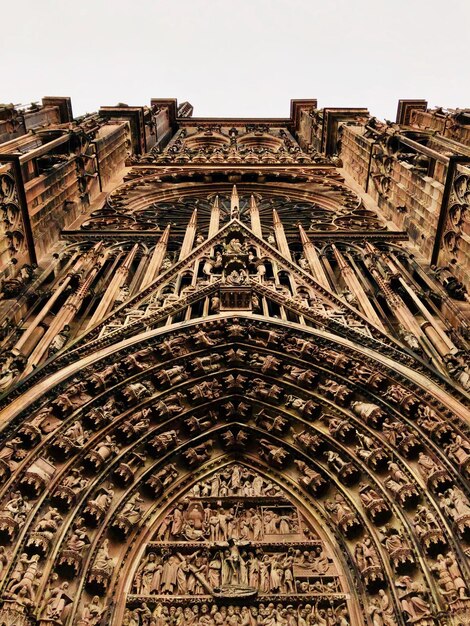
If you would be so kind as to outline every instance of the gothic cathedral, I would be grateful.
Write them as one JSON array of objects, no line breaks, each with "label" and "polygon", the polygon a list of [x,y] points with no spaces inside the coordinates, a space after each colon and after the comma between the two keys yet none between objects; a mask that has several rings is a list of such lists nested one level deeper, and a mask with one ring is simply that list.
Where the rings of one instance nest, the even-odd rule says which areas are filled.
[{"label": "gothic cathedral", "polygon": [[0,105],[0,405],[0,626],[457,626],[470,624],[470,318],[470,110],[430,109],[424,100],[399,100],[396,122],[381,122],[363,108],[318,108],[316,100],[292,100],[289,117],[272,119],[196,118],[189,102],[154,98],[148,106],[109,105],[92,114],[74,118],[69,97],[48,97],[28,107]]}]

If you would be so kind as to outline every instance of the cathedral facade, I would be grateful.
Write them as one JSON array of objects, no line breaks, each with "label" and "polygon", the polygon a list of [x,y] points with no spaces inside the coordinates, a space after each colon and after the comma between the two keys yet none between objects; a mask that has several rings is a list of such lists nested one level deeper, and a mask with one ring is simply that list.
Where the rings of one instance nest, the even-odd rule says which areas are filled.
[{"label": "cathedral facade", "polygon": [[154,98],[148,106],[117,105],[74,119],[70,98],[50,97],[28,107],[0,105],[0,258],[1,280],[0,319],[0,626],[454,626],[470,624],[470,368],[469,364],[470,214],[470,110],[430,109],[424,100],[399,100],[396,122],[377,121],[365,108],[318,108],[316,100],[292,100],[288,119],[196,118],[190,103]]}]

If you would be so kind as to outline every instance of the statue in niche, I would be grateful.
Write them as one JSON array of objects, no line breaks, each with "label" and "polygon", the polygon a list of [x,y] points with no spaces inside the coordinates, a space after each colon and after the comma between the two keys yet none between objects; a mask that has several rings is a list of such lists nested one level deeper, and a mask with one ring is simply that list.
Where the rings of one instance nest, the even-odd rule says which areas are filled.
[{"label": "statue in niche", "polygon": [[424,624],[434,625],[434,620],[432,616],[429,604],[423,599],[424,589],[419,583],[415,582],[408,576],[401,576],[395,583],[399,593],[400,603],[410,622],[413,623],[419,621],[420,626]]},{"label": "statue in niche", "polygon": [[453,554],[450,553],[445,556],[440,553],[437,557],[437,563],[430,568],[436,575],[438,579],[438,583],[443,593],[449,602],[459,599],[469,599],[467,586],[462,577],[461,571]]},{"label": "statue in niche", "polygon": [[118,381],[121,374],[121,363],[115,363],[109,365],[102,370],[94,373],[91,377],[91,382],[96,390],[103,390],[110,386],[114,384]]},{"label": "statue in niche", "polygon": [[220,383],[216,380],[205,380],[189,388],[189,393],[193,401],[211,400],[216,399],[220,396],[222,391],[222,387]]},{"label": "statue in niche", "polygon": [[354,440],[356,436],[356,431],[348,419],[340,419],[330,415],[323,414],[320,419],[328,424],[328,429],[331,436],[335,439],[348,443]]},{"label": "statue in niche", "polygon": [[164,401],[160,400],[153,405],[153,410],[154,414],[159,416],[162,419],[167,418],[171,418],[175,416],[184,411],[183,401],[185,396],[179,392],[166,397]]},{"label": "statue in niche", "polygon": [[235,236],[229,241],[225,244],[224,249],[225,254],[232,255],[237,255],[241,254],[245,252],[246,248],[242,241],[239,237]]},{"label": "statue in niche", "polygon": [[247,395],[265,400],[269,400],[279,402],[281,396],[283,392],[282,388],[275,385],[270,385],[261,379],[260,378],[256,378],[251,381],[250,386],[251,388]]},{"label": "statue in niche", "polygon": [[104,512],[108,510],[114,496],[114,491],[111,487],[105,488],[106,487],[101,487],[95,498],[88,500],[87,507],[95,507]]},{"label": "statue in niche", "polygon": [[255,368],[260,370],[263,374],[275,374],[278,372],[281,365],[281,361],[277,358],[272,355],[261,355],[257,353],[253,353],[250,358],[250,365]]},{"label": "statue in niche", "polygon": [[351,507],[346,502],[340,493],[336,493],[333,500],[329,499],[325,500],[325,510],[333,514],[335,522],[342,527],[343,531],[348,535],[353,534],[357,529],[362,527],[355,515]]},{"label": "statue in niche", "polygon": [[292,380],[299,384],[304,386],[313,387],[318,377],[317,373],[310,369],[300,368],[296,366],[286,366],[286,373],[284,374],[284,378]]},{"label": "statue in niche", "polygon": [[[35,600],[37,586],[39,582],[39,578],[41,573],[39,569],[39,561],[40,557],[38,554],[34,554],[29,561],[26,555],[22,555],[17,565],[21,567],[20,571],[16,570],[14,571],[7,588],[9,594],[14,595],[18,593],[34,602]],[[16,573],[16,577],[14,577],[15,571]]]},{"label": "statue in niche", "polygon": [[186,380],[189,376],[185,369],[184,365],[175,365],[168,369],[163,369],[156,373],[155,377],[161,385],[165,384],[172,385],[177,384]]},{"label": "statue in niche", "polygon": [[351,408],[355,414],[365,421],[365,423],[375,428],[379,428],[385,418],[385,414],[379,406],[375,404],[367,402],[363,402],[353,401],[351,404]]},{"label": "statue in niche", "polygon": [[198,330],[192,334],[192,338],[194,342],[196,347],[206,348],[211,347],[219,343],[221,336],[221,331],[215,331],[207,332],[202,328],[198,328]]},{"label": "statue in niche", "polygon": [[17,524],[15,525],[23,524],[32,506],[28,501],[26,497],[22,496],[20,492],[14,492],[10,498],[3,507],[0,513],[0,529],[3,529],[5,523],[4,519],[11,519]]},{"label": "statue in niche", "polygon": [[386,380],[384,376],[373,370],[364,364],[359,362],[353,364],[352,369],[349,374],[349,378],[354,382],[367,386],[369,386],[374,389],[378,389],[382,387]]},{"label": "statue in niche", "polygon": [[244,448],[248,442],[249,436],[245,431],[241,430],[235,433],[230,430],[226,430],[221,436],[222,441],[225,448],[230,449]]},{"label": "statue in niche", "polygon": [[68,615],[67,607],[71,604],[72,599],[68,594],[69,583],[65,581],[53,588],[49,587],[45,600],[39,612],[38,616],[41,621],[57,623],[65,625]]},{"label": "statue in niche", "polygon": [[63,518],[54,507],[49,507],[48,511],[45,513],[35,526],[27,541],[27,545],[29,549],[38,549],[43,557],[45,556],[55,534],[58,530]]},{"label": "statue in niche", "polygon": [[212,454],[213,440],[209,440],[203,443],[198,446],[190,448],[183,453],[183,455],[187,462],[190,466],[194,466],[199,465],[210,458],[211,454]]},{"label": "statue in niche", "polygon": [[400,503],[406,505],[414,503],[419,500],[419,493],[414,485],[405,473],[400,468],[397,463],[391,461],[389,464],[389,476],[385,479],[385,484],[395,496]]},{"label": "statue in niche", "polygon": [[404,410],[407,414],[411,414],[415,409],[419,403],[418,399],[415,395],[399,385],[392,384],[385,390],[384,397],[393,403],[396,404]]},{"label": "statue in niche", "polygon": [[452,431],[450,425],[445,422],[433,409],[426,405],[420,404],[417,410],[417,424],[434,439],[440,443],[443,439],[447,439]]},{"label": "statue in niche", "polygon": [[255,417],[255,423],[268,432],[271,432],[280,434],[284,433],[287,428],[289,424],[287,420],[279,414],[273,417],[266,416],[263,408]]},{"label": "statue in niche", "polygon": [[451,487],[445,492],[443,500],[443,507],[448,516],[456,522],[463,518],[468,518],[470,522],[470,504],[461,490],[456,487]]},{"label": "statue in niche", "polygon": [[369,467],[376,471],[386,470],[388,466],[389,459],[382,446],[379,446],[378,442],[374,441],[369,435],[356,431],[356,435],[361,445],[355,446],[356,454],[358,457],[366,462]]},{"label": "statue in niche", "polygon": [[138,403],[145,398],[150,396],[152,393],[149,383],[145,384],[141,382],[132,382],[125,386],[122,390],[122,394],[126,400],[130,405]]},{"label": "statue in niche", "polygon": [[146,482],[147,487],[153,492],[154,496],[160,495],[164,490],[167,487],[178,477],[178,471],[173,463],[168,465],[159,470],[153,474]]},{"label": "statue in niche", "polygon": [[54,499],[58,499],[62,502],[66,502],[69,507],[75,498],[76,495],[86,487],[89,481],[81,476],[81,470],[84,468],[72,468],[69,473],[62,481],[59,485],[54,495]]},{"label": "statue in niche", "polygon": [[104,439],[99,442],[96,446],[95,450],[90,451],[89,455],[90,459],[97,468],[102,464],[107,461],[115,455],[119,453],[119,447],[116,443],[115,437],[112,435],[106,435]]},{"label": "statue in niche", "polygon": [[112,574],[114,567],[114,562],[113,558],[109,554],[109,540],[105,539],[103,543],[98,550],[95,559],[93,563],[92,570],[99,570],[103,572],[108,576]]},{"label": "statue in niche", "polygon": [[287,461],[289,455],[287,451],[283,448],[279,446],[272,444],[266,439],[260,439],[259,443],[261,447],[260,450],[260,456],[264,457],[267,462],[274,465],[279,467],[283,467]]},{"label": "statue in niche", "polygon": [[25,444],[33,445],[36,441],[40,439],[42,435],[47,435],[55,431],[61,422],[52,414],[52,409],[49,405],[41,408],[33,418],[23,424],[19,431],[21,437]]},{"label": "statue in niche", "polygon": [[86,605],[85,606],[82,612],[81,618],[79,619],[78,626],[98,626],[104,613],[104,609],[100,602],[99,596],[94,595],[91,602]]},{"label": "statue in niche", "polygon": [[352,395],[352,391],[346,386],[335,381],[331,379],[327,379],[322,383],[317,386],[320,392],[329,397],[339,404],[343,404],[347,402]]},{"label": "statue in niche", "polygon": [[63,413],[71,413],[90,400],[92,399],[87,390],[87,386],[85,382],[77,382],[69,387],[66,391],[59,395],[53,403],[59,407]]},{"label": "statue in niche", "polygon": [[238,270],[234,268],[226,275],[225,280],[227,284],[232,285],[243,285],[247,283],[249,278],[246,270],[242,268]]},{"label": "statue in niche", "polygon": [[414,529],[417,535],[423,544],[427,552],[431,554],[435,554],[437,550],[441,551],[446,549],[447,542],[433,514],[424,505],[418,505],[416,514],[413,518]]},{"label": "statue in niche", "polygon": [[380,567],[380,562],[376,551],[369,537],[367,537],[361,542],[356,543],[354,554],[359,570],[363,573],[370,567]]},{"label": "statue in niche", "polygon": [[150,443],[152,447],[155,451],[160,453],[178,445],[179,441],[178,436],[178,431],[175,430],[166,431],[161,433],[152,439]]},{"label": "statue in niche", "polygon": [[223,356],[214,352],[206,356],[193,358],[190,362],[194,372],[197,374],[205,374],[217,371],[220,369],[220,365],[223,361]]},{"label": "statue in niche", "polygon": [[327,484],[323,477],[317,472],[308,466],[305,462],[298,460],[294,460],[294,461],[302,475],[299,479],[299,483],[304,486],[308,489],[313,492],[314,495],[320,495],[320,492],[326,489]]},{"label": "statue in niche", "polygon": [[421,451],[418,456],[418,468],[427,485],[433,488],[441,486],[442,491],[442,485],[447,486],[451,485],[451,480],[447,475],[443,467],[428,455]]},{"label": "statue in niche", "polygon": [[319,405],[314,402],[313,400],[309,399],[306,400],[289,394],[286,398],[285,404],[286,408],[291,408],[297,411],[303,417],[307,419],[313,419],[318,413],[319,409]]},{"label": "statue in niche", "polygon": [[396,622],[394,618],[393,610],[393,606],[390,599],[384,589],[379,589],[379,597],[374,597],[370,600],[368,612],[372,622],[372,626],[396,626]]},{"label": "statue in niche", "polygon": [[0,475],[15,471],[19,461],[27,455],[22,446],[22,438],[16,437],[5,443],[0,450]]},{"label": "statue in niche", "polygon": [[460,435],[454,433],[453,441],[445,447],[446,454],[454,461],[458,464],[459,468],[466,474],[469,475],[470,462],[470,443]]}]

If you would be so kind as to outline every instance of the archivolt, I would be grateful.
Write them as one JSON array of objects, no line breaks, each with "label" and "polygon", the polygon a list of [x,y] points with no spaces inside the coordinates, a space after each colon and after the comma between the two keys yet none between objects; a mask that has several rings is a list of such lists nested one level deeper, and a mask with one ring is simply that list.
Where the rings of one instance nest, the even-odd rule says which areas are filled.
[{"label": "archivolt", "polygon": [[[466,438],[468,414],[462,405],[421,375],[381,355],[319,330],[300,329],[281,322],[263,322],[250,316],[226,317],[205,325],[183,324],[178,328],[153,330],[117,344],[68,366],[15,400],[3,413],[6,442],[0,457],[0,469],[3,473],[0,531],[9,556],[2,587],[7,600],[22,552],[43,557],[43,574],[33,602],[41,606],[54,570],[64,573],[63,554],[72,534],[86,522],[89,545],[83,547],[70,583],[75,595],[72,613],[77,616],[89,599],[90,578],[97,553],[107,536],[112,537],[113,574],[102,584],[111,620],[113,600],[120,600],[144,544],[165,508],[195,481],[238,457],[289,490],[309,515],[327,525],[329,538],[351,584],[360,590],[354,621],[367,607],[380,586],[401,606],[393,578],[408,572],[427,589],[425,599],[434,615],[443,610],[461,620],[468,609],[467,604],[442,591],[436,571],[438,553],[446,553],[468,579],[465,559],[470,531],[470,508],[462,492],[468,492],[470,445]],[[380,561],[380,580],[369,579],[354,556],[356,544],[368,536]],[[132,497],[142,493],[141,519],[125,526],[127,530],[116,540],[116,520]],[[32,504],[22,528],[10,509],[18,491],[29,496]],[[402,536],[403,551],[394,555],[386,551],[383,525],[386,521]],[[87,508],[105,488],[114,491],[108,508],[95,521]],[[89,482],[64,491],[64,479],[81,475]],[[225,434],[245,432],[244,442],[231,447]],[[175,467],[174,483],[160,490],[169,467]],[[352,511],[349,521],[338,514],[338,503]],[[41,536],[43,519],[49,520],[52,531]],[[50,505],[60,507],[62,520],[50,513]],[[187,452],[201,447],[202,453],[191,456]],[[178,440],[164,435],[178,430]]]}]

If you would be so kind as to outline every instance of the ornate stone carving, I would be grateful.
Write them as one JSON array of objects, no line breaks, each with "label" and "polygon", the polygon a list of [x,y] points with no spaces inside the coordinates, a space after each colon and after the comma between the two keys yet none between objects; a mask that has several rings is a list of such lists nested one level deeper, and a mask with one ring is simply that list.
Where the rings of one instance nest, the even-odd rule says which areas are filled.
[{"label": "ornate stone carving", "polygon": [[334,515],[335,522],[339,525],[346,536],[350,538],[355,536],[361,532],[362,526],[360,522],[351,508],[340,494],[336,493],[333,500],[329,499],[325,501],[325,509]]},{"label": "ornate stone carving", "polygon": [[435,623],[428,602],[424,599],[425,593],[423,586],[415,582],[408,576],[402,576],[396,581],[395,585],[399,591],[399,596],[401,605],[404,612],[407,616],[408,622],[420,626],[431,626]]},{"label": "ornate stone carving", "polygon": [[383,535],[381,540],[388,554],[390,560],[394,568],[397,573],[402,573],[411,569],[415,563],[412,551],[401,533],[398,529],[385,525],[381,530]]},{"label": "ornate stone carving", "polygon": [[8,501],[4,504],[0,513],[0,542],[6,544],[11,543],[16,535],[19,529],[24,523],[28,514],[31,509],[31,505],[26,498],[22,496],[20,492],[15,492]]},{"label": "ornate stone carving", "polygon": [[360,478],[360,471],[352,462],[344,460],[338,453],[332,450],[329,450],[324,453],[328,465],[338,476],[341,482],[347,485],[354,485]]},{"label": "ornate stone carving", "polygon": [[114,561],[109,552],[109,540],[105,539],[98,550],[95,558],[89,572],[87,580],[87,586],[90,590],[94,591],[99,595],[104,595],[114,568]]},{"label": "ornate stone carving", "polygon": [[26,544],[26,550],[31,554],[38,554],[42,557],[46,556],[48,552],[55,533],[56,533],[63,519],[57,510],[53,507],[49,507],[48,511],[44,514],[28,537]]},{"label": "ornate stone carving", "polygon": [[416,514],[413,519],[414,528],[426,551],[431,556],[439,553],[447,548],[447,542],[442,531],[433,514],[424,505],[418,505]]},{"label": "ornate stone carving", "polygon": [[86,524],[93,527],[97,526],[106,514],[114,495],[114,490],[110,487],[106,488],[102,487],[96,495],[94,499],[88,500],[83,513],[83,517]]},{"label": "ornate stone carving", "polygon": [[392,493],[397,501],[405,507],[412,507],[416,505],[419,500],[420,495],[415,486],[410,479],[395,462],[389,462],[389,474],[385,481],[385,484]]},{"label": "ornate stone carving", "polygon": [[370,590],[381,588],[384,583],[384,576],[382,572],[381,564],[376,551],[369,537],[365,537],[362,541],[356,543],[354,550],[354,557],[358,568],[365,581],[366,586]]}]

